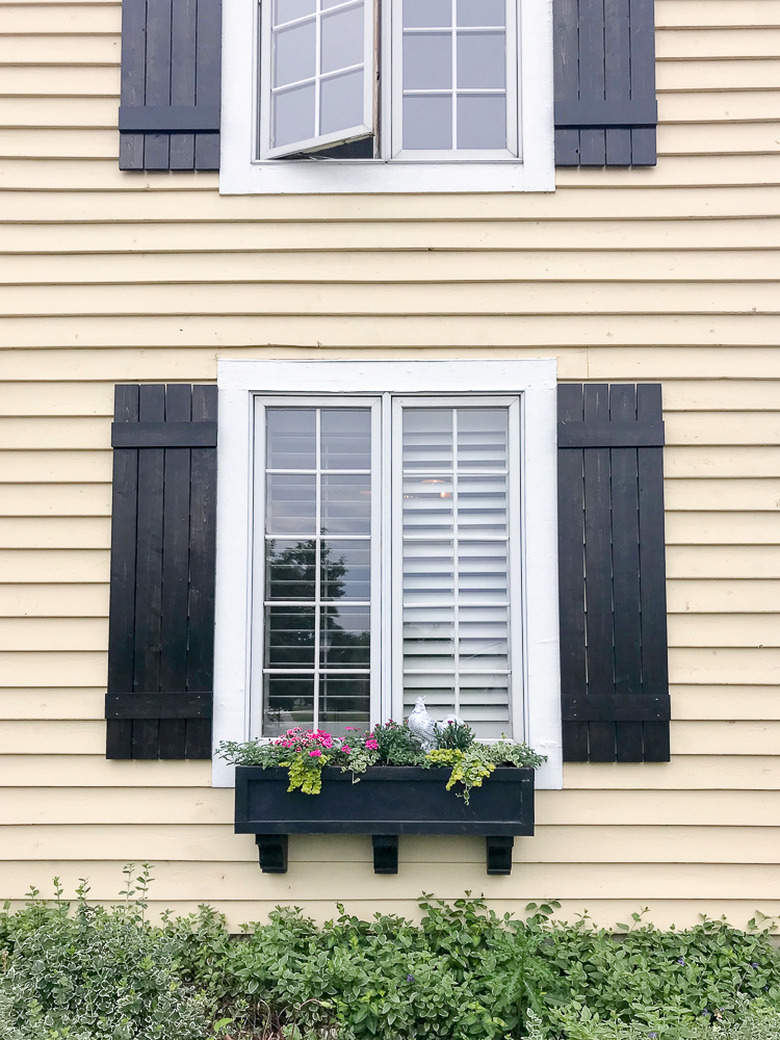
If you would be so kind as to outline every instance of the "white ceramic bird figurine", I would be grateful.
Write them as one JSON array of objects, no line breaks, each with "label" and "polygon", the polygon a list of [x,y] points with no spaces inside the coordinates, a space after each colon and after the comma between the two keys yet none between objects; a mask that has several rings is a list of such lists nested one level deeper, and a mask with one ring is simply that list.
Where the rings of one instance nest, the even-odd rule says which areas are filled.
[{"label": "white ceramic bird figurine", "polygon": [[408,716],[408,728],[417,739],[425,752],[432,750],[436,747],[435,722],[428,712],[425,706],[425,701],[423,697],[417,697],[413,711]]}]

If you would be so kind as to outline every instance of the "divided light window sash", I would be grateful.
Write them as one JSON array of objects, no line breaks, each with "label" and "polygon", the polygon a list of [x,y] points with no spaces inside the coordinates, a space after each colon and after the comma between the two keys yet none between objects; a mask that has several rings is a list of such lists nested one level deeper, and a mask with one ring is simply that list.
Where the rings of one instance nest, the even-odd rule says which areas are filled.
[{"label": "divided light window sash", "polygon": [[376,50],[376,9],[374,0],[260,0],[260,159],[287,157],[357,140],[375,135]]}]

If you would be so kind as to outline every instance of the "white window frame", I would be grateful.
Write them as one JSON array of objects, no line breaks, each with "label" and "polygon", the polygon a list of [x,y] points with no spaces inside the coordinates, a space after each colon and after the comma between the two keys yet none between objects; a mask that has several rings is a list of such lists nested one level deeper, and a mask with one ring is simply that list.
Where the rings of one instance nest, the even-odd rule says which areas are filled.
[{"label": "white window frame", "polygon": [[[468,402],[468,394],[506,396],[509,392],[521,396],[520,449],[522,512],[522,602],[523,674],[517,686],[525,691],[522,706],[525,739],[549,760],[537,773],[537,788],[560,789],[562,774],[557,568],[557,498],[556,363],[554,359],[480,360],[355,361],[218,361],[219,410],[215,672],[214,681],[214,741],[247,739],[252,667],[251,655],[253,543],[256,539],[253,486],[255,459],[254,416],[256,396],[299,399],[310,388],[313,397],[337,401],[340,395],[375,397],[379,394],[457,396]],[[214,756],[212,778],[213,786],[233,786],[235,769]],[[388,509],[381,523],[390,524]],[[382,711],[388,712],[386,691]],[[382,589],[390,589],[389,575]]]},{"label": "white window frame", "polygon": [[[517,146],[520,157],[469,159],[460,157],[437,161],[434,152],[431,160],[391,158],[392,143],[389,125],[381,130],[382,159],[258,159],[260,125],[258,75],[260,41],[258,0],[227,0],[223,5],[223,47],[220,194],[485,192],[554,191],[553,62],[552,51],[552,0],[517,0],[519,138]],[[392,113],[392,75],[380,76],[380,110]],[[385,32],[380,43],[380,67],[391,68],[391,32]],[[379,0],[387,22],[391,5],[400,5],[400,0]]]}]

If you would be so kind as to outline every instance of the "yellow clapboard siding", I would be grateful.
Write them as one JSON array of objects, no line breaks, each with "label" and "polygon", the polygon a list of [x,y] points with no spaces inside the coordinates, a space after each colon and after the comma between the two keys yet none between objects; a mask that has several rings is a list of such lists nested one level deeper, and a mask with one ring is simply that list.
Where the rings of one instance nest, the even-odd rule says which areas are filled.
[{"label": "yellow clapboard siding", "polygon": [[656,33],[656,55],[659,60],[672,59],[680,60],[691,59],[695,60],[733,58],[776,58],[780,44],[780,30],[758,29],[754,28],[738,29],[731,28],[727,30],[701,28],[688,30],[661,30]]},{"label": "yellow clapboard siding", "polygon": [[676,721],[672,724],[671,733],[672,754],[696,754],[702,747],[706,747],[709,753],[725,755],[770,755],[776,753],[779,746],[780,721],[716,721],[698,720],[694,721]]},{"label": "yellow clapboard siding", "polygon": [[707,0],[706,4],[698,0],[655,0],[655,18],[657,27],[753,27],[764,26],[771,27],[780,25],[780,5],[777,0]]},{"label": "yellow clapboard siding", "polygon": [[707,380],[703,379],[683,380],[668,384],[664,387],[663,404],[666,419],[670,418],[672,412],[710,411],[718,413],[717,422],[721,421],[723,412],[738,411],[754,412],[763,410],[777,411],[780,392],[780,381],[756,378],[752,379]]},{"label": "yellow clapboard siding", "polygon": [[0,517],[0,547],[7,548],[59,549],[64,548],[110,548],[110,526],[108,518],[33,518],[29,517],[9,518]]},{"label": "yellow clapboard siding", "polygon": [[770,280],[751,283],[657,283],[652,296],[643,285],[631,283],[611,285],[595,282],[506,285],[465,283],[393,285],[290,284],[269,286],[262,284],[189,285],[51,286],[44,288],[29,286],[0,287],[0,313],[19,318],[31,313],[42,315],[159,315],[182,314],[331,316],[348,315],[476,315],[603,314],[724,314],[764,312],[775,315],[779,309],[775,285]]},{"label": "yellow clapboard siding", "polygon": [[[0,755],[0,787],[63,788],[125,788],[142,787],[187,789],[193,798],[198,796],[197,788],[211,789],[211,763],[206,761],[108,761],[103,753],[96,755],[74,755],[64,753],[49,756],[42,762],[30,755]],[[77,685],[88,686],[86,678]]]},{"label": "yellow clapboard siding", "polygon": [[[118,67],[95,67],[59,66],[54,77],[52,68],[28,64],[24,66],[4,67],[3,72],[3,93],[10,96],[43,97],[70,97],[111,98],[117,104],[120,90],[120,75]],[[757,82],[755,86],[762,86],[764,82]]]},{"label": "yellow clapboard siding", "polygon": [[3,511],[7,516],[32,517],[106,517],[110,515],[111,501],[111,489],[109,484],[36,484],[4,485],[2,489]]},{"label": "yellow clapboard siding", "polygon": [[774,648],[718,648],[673,648],[669,650],[670,677],[672,682],[686,684],[740,683],[776,685],[776,680],[780,667],[780,651]]},{"label": "yellow clapboard siding", "polygon": [[780,526],[776,513],[768,512],[721,513],[681,512],[667,512],[665,523],[667,544],[766,544],[775,545],[780,544]]},{"label": "yellow clapboard siding", "polygon": [[307,286],[319,283],[437,283],[462,282],[498,283],[595,281],[616,282],[765,282],[773,265],[780,264],[780,252],[761,249],[738,251],[697,250],[685,253],[664,250],[633,252],[613,250],[528,251],[511,248],[487,252],[477,248],[437,250],[329,251],[283,252],[264,251],[208,252],[198,254],[128,252],[70,256],[9,253],[0,256],[0,278],[9,285],[73,285],[227,283],[299,283]]},{"label": "yellow clapboard siding", "polygon": [[118,135],[115,129],[23,129],[0,130],[0,157],[16,161],[47,159],[116,159],[118,152]]},{"label": "yellow clapboard siding", "polygon": [[8,619],[3,623],[2,650],[29,651],[102,651],[107,645],[107,620],[103,618],[63,618],[30,617],[24,618]]},{"label": "yellow clapboard siding", "polygon": [[0,728],[0,755],[17,754],[26,754],[41,761],[41,757],[52,754],[59,755],[66,747],[71,754],[98,755],[105,753],[105,721],[64,720],[6,720]]},{"label": "yellow clapboard siding", "polygon": [[[540,863],[567,864],[573,862],[623,864],[774,864],[777,858],[776,839],[768,828],[739,826],[724,827],[626,826],[617,827],[540,825],[532,840],[516,839],[513,860],[524,869]],[[99,860],[109,848],[113,859],[137,862],[145,856],[153,862],[186,860],[194,864],[224,863],[256,865],[256,848],[251,836],[235,836],[230,820],[223,824],[127,825],[7,825],[0,828],[5,856],[0,851],[0,864],[5,860]],[[484,866],[484,841],[474,837],[403,836],[400,843],[404,874],[412,864],[470,864],[472,868]],[[335,840],[340,858],[347,864],[362,864],[370,870],[371,846],[367,836],[296,836],[289,858],[297,864],[333,863]]]},{"label": "yellow clapboard siding", "polygon": [[234,794],[232,789],[204,789],[169,788],[162,797],[158,788],[21,788],[6,790],[0,809],[0,817],[5,824],[33,824],[220,824],[231,823],[234,813]]},{"label": "yellow clapboard siding", "polygon": [[104,550],[90,550],[82,548],[77,550],[0,550],[0,572],[5,582],[18,583],[27,582],[37,584],[48,582],[78,583],[83,582],[101,583],[109,579],[109,553]]},{"label": "yellow clapboard siding", "polygon": [[53,483],[73,484],[90,483],[102,484],[111,483],[111,451],[79,451],[50,449],[52,450],[28,451],[18,450],[6,453],[3,460],[3,478],[10,482],[40,484],[49,481]]},{"label": "yellow clapboard siding", "polygon": [[669,642],[671,647],[718,647],[755,648],[780,646],[780,614],[743,614],[732,613],[721,615],[684,613],[669,618]]},{"label": "yellow clapboard siding", "polygon": [[723,444],[780,445],[780,410],[772,412],[758,413],[754,411],[734,412],[699,412],[694,415],[675,413],[665,414],[666,443],[692,445],[719,445]]},{"label": "yellow clapboard siding", "polygon": [[[513,356],[556,356],[560,359],[559,376],[564,379],[593,378],[654,379],[694,373],[697,360],[679,347],[731,346],[759,348],[777,343],[778,321],[774,314],[749,317],[750,344],[745,344],[746,314],[681,314],[670,321],[667,314],[490,315],[420,316],[412,323],[402,316],[292,315],[288,317],[264,316],[260,324],[256,313],[245,316],[191,316],[187,313],[176,316],[75,316],[71,322],[59,317],[14,318],[5,321],[6,334],[17,348],[43,347],[42,357],[53,344],[70,351],[70,378],[80,371],[77,347],[124,347],[143,342],[159,347],[208,342],[225,357],[270,356],[265,347],[236,348],[233,344],[251,339],[261,327],[263,340],[278,358],[284,348],[318,350],[325,348],[342,351],[355,350],[357,356],[406,346],[418,351],[427,347],[452,349],[482,348],[487,356],[497,356],[483,345],[512,349]],[[562,366],[569,353],[589,348],[596,369],[565,370]],[[13,380],[27,369],[27,360],[8,351],[0,359],[0,368]],[[660,343],[670,345],[666,366],[652,370],[645,352],[626,347],[657,348]],[[215,355],[212,351],[195,363],[206,379],[214,379]],[[129,371],[115,370],[118,380],[138,378],[130,365]],[[168,370],[173,379],[181,379],[173,358]],[[769,373],[780,368],[780,356],[770,360]],[[199,377],[190,366],[182,368],[190,379]],[[746,357],[739,364],[740,374],[745,372]],[[724,364],[729,364],[728,352],[724,350]]]},{"label": "yellow clapboard siding", "polygon": [[761,122],[725,123],[720,125],[709,123],[693,124],[681,120],[678,124],[665,124],[660,128],[658,136],[658,157],[669,155],[707,155],[714,149],[724,154],[772,154],[780,150],[780,140],[778,136],[778,122]]},{"label": "yellow clapboard siding", "polygon": [[723,509],[732,504],[735,508],[773,511],[777,513],[780,508],[780,479],[773,480],[768,478],[724,479],[713,479],[707,480],[674,479],[665,481],[665,502],[667,510],[690,509],[694,510]]},{"label": "yellow clapboard siding", "polygon": [[748,686],[737,684],[705,686],[688,686],[676,684],[671,687],[672,707],[672,717],[677,720],[770,720],[775,721],[780,720],[780,705],[770,686]]},{"label": "yellow clapboard siding", "polygon": [[[776,123],[780,117],[776,91],[706,91],[701,94],[679,93],[664,94],[659,103],[659,119],[661,123],[701,123],[722,122],[726,124],[733,122],[759,122]],[[715,142],[709,154],[720,153]]]},{"label": "yellow clapboard siding", "polygon": [[[703,871],[701,864],[526,864],[513,880],[512,894],[525,901],[549,893],[560,899],[632,899],[640,907],[655,899],[740,899],[749,890],[761,906],[777,905],[777,885],[780,867],[772,864],[711,864]],[[425,863],[405,862],[401,850],[399,874],[382,877],[381,896],[368,861],[341,863],[338,858],[338,841],[324,836],[322,840],[330,845],[332,859],[317,862],[294,860],[294,835],[290,841],[290,869],[286,875],[262,875],[256,861],[230,864],[230,900],[266,900],[272,904],[313,899],[328,900],[330,915],[335,914],[335,901],[364,900],[390,900],[401,897],[412,901],[431,886],[432,870],[435,866],[438,898],[462,898],[466,886],[473,883],[474,871],[457,863],[429,862]],[[67,891],[74,891],[80,877],[88,876],[91,887],[90,896],[96,899],[118,899],[119,890],[124,888],[121,857],[117,861],[22,860],[4,867],[4,887],[10,899],[23,899],[31,884],[49,892],[53,875],[60,878]],[[201,864],[197,868],[185,860],[154,863],[153,900],[164,905],[173,900],[197,900],[213,904],[226,898],[226,864]],[[480,868],[479,887],[488,900],[507,898],[506,878],[486,876]],[[239,835],[233,839],[251,848],[251,836]]]},{"label": "yellow clapboard siding", "polygon": [[12,34],[0,35],[0,65],[32,65],[44,67],[77,66],[81,67],[94,65],[105,66],[119,65],[120,43],[118,29],[86,35],[85,30],[89,26],[83,26],[80,32],[69,36],[65,47],[61,38],[55,35],[42,35],[39,30],[35,35]]},{"label": "yellow clapboard siding", "polygon": [[[704,477],[774,477],[780,470],[780,446],[729,447],[687,447],[679,445],[665,448],[664,453],[664,467],[666,476],[671,478]],[[664,385],[664,395],[673,384],[667,381]]]},{"label": "yellow clapboard siding", "polygon": [[118,33],[121,29],[120,4],[91,3],[87,6],[79,3],[48,5],[15,3],[2,6],[2,34],[24,34],[35,35],[41,33],[42,29],[48,34],[63,36]]},{"label": "yellow clapboard siding", "polygon": [[671,580],[667,582],[668,609],[674,613],[691,612],[700,613],[707,612],[724,613],[731,610],[743,613],[754,611],[759,613],[775,611],[780,600],[780,580],[755,579],[742,581],[696,580]]},{"label": "yellow clapboard siding", "polygon": [[[712,359],[712,348],[675,350],[650,346],[616,358],[615,349],[593,346],[588,349],[589,375],[590,379],[613,380],[617,378],[635,380],[650,380],[699,377],[703,371],[707,371]],[[735,350],[723,349],[729,345],[722,343],[718,350],[719,378],[744,377],[746,371],[763,373],[767,379],[780,375],[780,354],[756,342],[756,326],[752,318],[749,323],[747,336],[743,325],[743,347]],[[683,319],[675,319],[675,326],[679,325]],[[748,337],[751,343],[744,343]]]},{"label": "yellow clapboard siding", "polygon": [[83,383],[72,385],[61,382],[12,382],[3,381],[0,385],[0,410],[4,417],[18,416],[26,418],[37,416],[50,417],[61,416],[92,416],[111,417],[113,413],[114,383]]},{"label": "yellow clapboard siding", "polygon": [[105,687],[94,687],[75,690],[51,688],[38,690],[32,689],[0,689],[0,719],[17,719],[22,720],[45,719],[78,720],[86,719],[99,720],[104,718]]},{"label": "yellow clapboard siding", "polygon": [[709,90],[740,90],[773,89],[780,80],[780,60],[770,58],[741,60],[738,56],[732,59],[699,61],[689,60],[684,62],[660,60],[656,64],[656,84],[659,92],[688,90],[698,92]]},{"label": "yellow clapboard siding", "polygon": [[[780,228],[780,218],[766,217],[691,219],[640,218],[635,215],[630,222],[605,218],[578,221],[553,214],[530,220],[520,213],[515,220],[494,219],[478,222],[464,214],[459,220],[401,219],[391,223],[370,219],[360,222],[342,220],[302,222],[260,221],[247,211],[245,219],[228,222],[213,211],[196,222],[188,222],[178,196],[171,197],[167,216],[160,212],[155,194],[140,197],[91,192],[87,209],[79,196],[39,196],[8,192],[9,222],[4,234],[3,249],[6,254],[58,254],[66,242],[69,253],[193,253],[196,257],[218,252],[266,253],[284,263],[294,264],[293,253],[323,252],[332,258],[336,251],[387,255],[392,252],[453,250],[469,253],[511,250],[523,256],[530,251],[565,253],[581,249],[597,261],[601,250],[619,250],[621,259],[642,263],[632,258],[652,249],[672,252],[674,261],[683,262],[689,252],[708,249],[714,253],[740,249],[776,249]],[[681,238],[685,239],[685,253],[679,247]]]},{"label": "yellow clapboard siding", "polygon": [[106,681],[107,667],[107,653],[103,650],[57,650],[44,648],[35,652],[17,651],[0,651],[0,683],[4,686],[61,687],[98,686]]},{"label": "yellow clapboard siding", "polygon": [[106,617],[108,613],[108,586],[96,583],[75,582],[70,584],[0,584],[0,616],[13,617]]},{"label": "yellow clapboard siding", "polygon": [[711,756],[702,754],[693,756],[676,755],[670,763],[614,763],[605,765],[594,763],[564,763],[564,788],[593,791],[632,790],[685,792],[689,790],[726,791],[738,790],[756,792],[780,790],[780,756],[761,757],[752,755],[734,756]]},{"label": "yellow clapboard siding", "polygon": [[43,449],[51,450],[56,447],[64,450],[83,449],[107,451],[111,448],[110,422],[104,417],[95,418],[63,417],[48,419],[42,416],[28,418],[0,418],[0,443],[10,450]]}]

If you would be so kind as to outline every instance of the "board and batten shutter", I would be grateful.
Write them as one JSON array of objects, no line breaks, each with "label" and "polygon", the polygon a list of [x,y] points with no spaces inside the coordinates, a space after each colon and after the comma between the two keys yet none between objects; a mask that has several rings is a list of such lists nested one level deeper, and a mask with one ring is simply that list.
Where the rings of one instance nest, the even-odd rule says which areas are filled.
[{"label": "board and batten shutter", "polygon": [[122,29],[119,168],[123,170],[217,170],[219,165],[220,86],[221,72],[221,0],[122,0]]},{"label": "board and batten shutter", "polygon": [[[221,44],[221,0],[123,0],[119,168],[125,170],[217,170],[219,165],[219,139]],[[555,153],[557,166],[653,166],[656,161],[656,120],[653,0],[554,0]]]},{"label": "board and batten shutter", "polygon": [[653,0],[553,0],[554,26],[555,159],[557,167],[652,166],[656,164],[656,122],[654,24]]},{"label": "board and batten shutter", "polygon": [[108,759],[165,759],[210,758],[214,619],[217,389],[214,385],[117,385],[112,440],[114,450],[108,672],[106,703]]},{"label": "board and batten shutter", "polygon": [[663,429],[660,385],[561,384],[558,389],[559,551],[563,749],[565,761],[618,762],[668,762],[670,709],[667,662],[662,451]]}]

